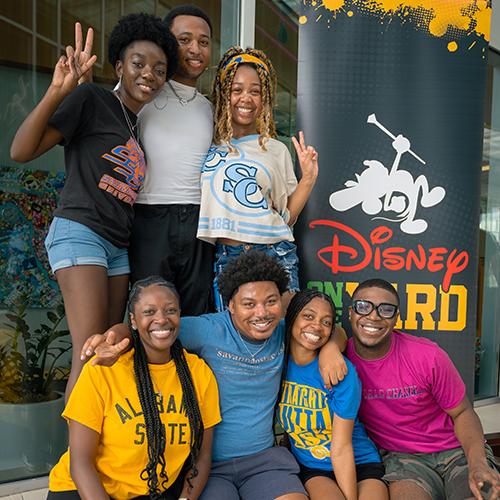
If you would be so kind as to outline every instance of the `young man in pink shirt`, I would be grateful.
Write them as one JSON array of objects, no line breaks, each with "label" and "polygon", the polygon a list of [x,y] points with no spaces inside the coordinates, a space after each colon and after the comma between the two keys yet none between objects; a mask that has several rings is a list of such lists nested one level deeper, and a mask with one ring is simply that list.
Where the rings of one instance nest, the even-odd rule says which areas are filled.
[{"label": "young man in pink shirt", "polygon": [[357,370],[363,386],[363,397],[358,415],[380,451],[386,470],[385,480],[389,483],[391,500],[435,500],[500,499],[500,474],[490,449],[484,445],[484,437],[480,421],[467,398],[463,381],[446,353],[431,341],[394,330],[398,317],[399,296],[391,284],[381,279],[373,279],[361,283],[355,291],[349,313],[353,334],[348,344],[346,354]]}]

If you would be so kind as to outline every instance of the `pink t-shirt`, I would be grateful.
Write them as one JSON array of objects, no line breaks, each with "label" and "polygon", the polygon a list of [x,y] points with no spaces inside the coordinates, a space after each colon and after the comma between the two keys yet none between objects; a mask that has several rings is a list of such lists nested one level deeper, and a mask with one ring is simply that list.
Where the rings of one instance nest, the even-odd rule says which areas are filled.
[{"label": "pink t-shirt", "polygon": [[461,446],[455,435],[452,418],[443,410],[450,410],[458,406],[465,394],[465,385],[447,354],[434,343],[424,338],[417,337],[394,330],[390,349],[386,355],[376,360],[366,360],[357,355],[354,349],[353,339],[349,340],[346,355],[356,368],[363,387],[359,416],[370,436],[380,449],[410,453],[420,452],[429,453],[450,449]]}]

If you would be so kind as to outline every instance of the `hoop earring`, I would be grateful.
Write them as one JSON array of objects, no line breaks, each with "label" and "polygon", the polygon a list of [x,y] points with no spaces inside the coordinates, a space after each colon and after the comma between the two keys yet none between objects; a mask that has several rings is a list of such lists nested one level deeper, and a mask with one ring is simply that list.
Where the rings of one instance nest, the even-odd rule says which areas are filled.
[{"label": "hoop earring", "polygon": [[163,88],[162,88],[160,93],[163,92],[165,93],[166,99],[165,103],[162,107],[158,107],[156,100],[160,94],[154,99],[154,105],[156,109],[161,110],[162,110],[167,106],[168,102],[168,95],[165,89]]},{"label": "hoop earring", "polygon": [[114,90],[116,91],[120,89],[122,82],[122,75],[120,75],[119,80]]}]

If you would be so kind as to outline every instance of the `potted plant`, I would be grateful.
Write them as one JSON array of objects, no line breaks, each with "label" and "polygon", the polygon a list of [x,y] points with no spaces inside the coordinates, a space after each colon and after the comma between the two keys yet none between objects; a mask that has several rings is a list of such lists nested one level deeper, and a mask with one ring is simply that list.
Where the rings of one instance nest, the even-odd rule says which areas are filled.
[{"label": "potted plant", "polygon": [[47,311],[48,324],[43,324],[32,333],[26,319],[27,298],[22,296],[18,306],[11,307],[6,315],[10,323],[4,323],[4,334],[8,340],[0,347],[0,435],[2,435],[2,455],[8,459],[13,468],[27,467],[31,473],[47,473],[67,447],[67,427],[61,416],[64,406],[64,397],[55,390],[55,386],[68,378],[69,370],[62,369],[57,363],[60,358],[71,349],[71,341],[65,339],[69,334],[68,330],[60,327],[65,315],[64,307],[60,305],[53,311]]}]

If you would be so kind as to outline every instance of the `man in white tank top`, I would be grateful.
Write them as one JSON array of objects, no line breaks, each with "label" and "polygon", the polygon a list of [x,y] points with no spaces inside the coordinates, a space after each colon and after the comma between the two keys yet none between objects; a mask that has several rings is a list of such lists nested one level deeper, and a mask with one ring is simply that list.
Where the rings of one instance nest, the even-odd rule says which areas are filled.
[{"label": "man in white tank top", "polygon": [[212,141],[213,123],[213,106],[196,89],[197,79],[209,64],[212,28],[209,17],[198,7],[191,5],[182,5],[171,10],[165,19],[179,44],[179,66],[176,73],[153,102],[145,106],[139,115],[141,141],[145,149],[147,165],[146,179],[139,192],[135,205],[135,221],[132,230],[129,252],[132,282],[153,275],[160,275],[174,283],[181,297],[182,315],[197,315],[213,311],[212,289],[214,252],[214,246],[196,239],[201,194],[200,189],[200,173]]}]

